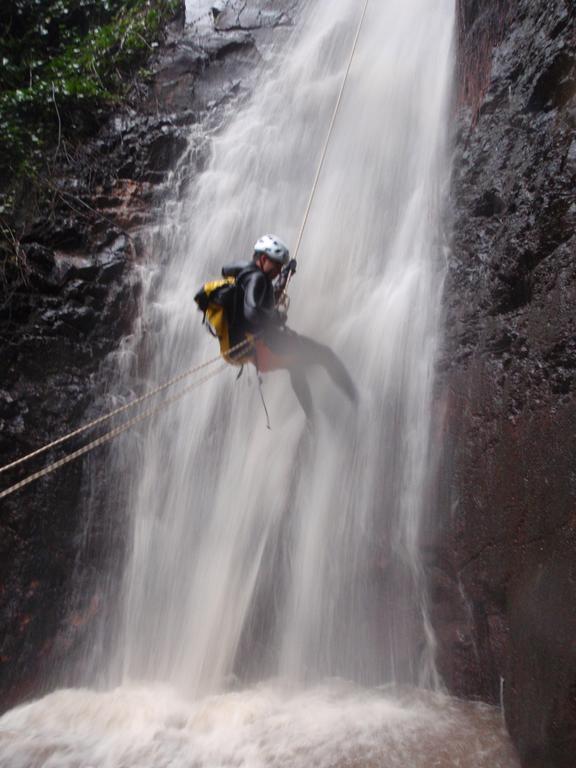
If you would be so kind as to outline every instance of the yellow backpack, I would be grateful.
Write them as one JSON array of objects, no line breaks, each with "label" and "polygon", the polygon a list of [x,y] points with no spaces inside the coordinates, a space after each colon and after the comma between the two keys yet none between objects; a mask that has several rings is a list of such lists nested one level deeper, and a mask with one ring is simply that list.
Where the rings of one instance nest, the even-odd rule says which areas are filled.
[{"label": "yellow backpack", "polygon": [[249,345],[235,353],[229,354],[232,346],[230,335],[230,323],[234,316],[235,304],[237,296],[236,279],[232,277],[227,277],[205,283],[194,297],[199,309],[204,313],[203,320],[208,326],[212,334],[218,338],[220,346],[220,351],[224,359],[229,363],[235,365],[242,365],[252,360],[252,351]]}]

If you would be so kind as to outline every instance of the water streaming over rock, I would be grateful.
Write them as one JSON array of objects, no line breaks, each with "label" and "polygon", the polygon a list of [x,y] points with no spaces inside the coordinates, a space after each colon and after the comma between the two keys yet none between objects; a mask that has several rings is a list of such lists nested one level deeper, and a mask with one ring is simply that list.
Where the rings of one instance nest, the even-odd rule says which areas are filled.
[{"label": "water streaming over rock", "polygon": [[[175,405],[147,428],[122,440],[111,459],[122,464],[131,536],[119,602],[120,624],[103,678],[123,685],[113,692],[65,691],[6,716],[1,723],[0,756],[10,756],[10,765],[95,766],[281,765],[510,766],[513,760],[492,712],[451,702],[441,695],[373,687],[390,683],[434,686],[436,680],[418,552],[419,525],[427,506],[432,385],[442,279],[442,213],[448,178],[447,141],[453,5],[451,0],[376,0],[370,5],[302,246],[292,291],[291,326],[333,347],[352,372],[361,396],[356,408],[320,372],[311,379],[317,417],[310,430],[283,372],[266,377],[264,388],[273,427],[268,432],[252,370],[238,381],[230,368]],[[181,204],[170,204],[162,237],[165,253],[155,253],[140,335],[121,357],[120,378],[133,369],[132,351],[139,350],[146,379],[158,382],[217,352],[204,330],[191,297],[226,262],[249,257],[256,237],[271,230],[291,244],[296,239],[361,10],[357,0],[308,3],[281,54],[272,56],[254,95],[213,139],[210,163]],[[471,763],[461,762],[475,739],[478,746]],[[284,681],[246,688],[268,678]],[[338,677],[352,683],[321,682]]]},{"label": "water streaming over rock", "polygon": [[[117,656],[127,679],[162,679],[198,694],[220,690],[231,673],[258,678],[273,674],[312,681],[335,674],[364,683],[433,681],[433,666],[426,633],[417,549],[419,519],[425,506],[431,391],[441,280],[441,213],[448,168],[445,151],[450,71],[451,3],[405,2],[370,6],[301,249],[290,320],[295,329],[330,344],[350,368],[360,391],[360,405],[354,409],[321,374],[311,382],[318,416],[310,432],[283,373],[267,376],[264,389],[274,429],[267,432],[251,370],[238,383],[231,369],[181,402],[149,430],[138,451],[133,440],[123,444],[132,458],[128,475],[133,544],[124,589],[124,625]],[[215,353],[214,344],[202,328],[191,297],[206,278],[218,275],[222,263],[249,257],[256,236],[271,229],[293,244],[298,231],[361,9],[357,2],[312,3],[279,61],[274,62],[251,100],[214,141],[210,165],[178,212],[160,288],[147,312],[154,315],[154,335],[148,344],[152,377],[163,378]]]}]

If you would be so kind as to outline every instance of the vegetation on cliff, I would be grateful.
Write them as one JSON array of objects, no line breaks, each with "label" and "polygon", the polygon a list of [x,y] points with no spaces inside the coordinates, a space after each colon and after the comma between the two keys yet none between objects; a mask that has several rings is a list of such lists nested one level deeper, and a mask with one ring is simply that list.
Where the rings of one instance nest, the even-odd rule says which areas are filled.
[{"label": "vegetation on cliff", "polygon": [[125,99],[149,57],[162,39],[166,25],[181,7],[181,0],[5,0],[0,8],[0,133],[2,140],[0,159],[0,260],[4,260],[16,254],[18,237],[14,230],[15,214],[24,189],[29,200],[31,188],[37,194],[49,188],[55,163],[68,160],[80,142],[95,131],[112,106]]}]

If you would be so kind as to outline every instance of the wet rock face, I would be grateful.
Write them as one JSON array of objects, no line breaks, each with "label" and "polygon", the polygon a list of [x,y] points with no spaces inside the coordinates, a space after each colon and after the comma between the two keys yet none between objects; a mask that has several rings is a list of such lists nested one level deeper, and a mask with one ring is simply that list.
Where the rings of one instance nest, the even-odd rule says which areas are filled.
[{"label": "wet rock face", "polygon": [[441,364],[444,395],[446,452],[443,478],[442,525],[431,574],[434,619],[439,635],[439,664],[451,689],[458,693],[504,704],[508,726],[528,768],[571,768],[576,756],[576,463],[576,130],[576,7],[566,0],[520,0],[515,4],[494,0],[484,4],[461,0],[459,40],[460,105],[454,184],[454,238],[446,295],[446,347]]},{"label": "wet rock face", "polygon": [[[184,29],[183,18],[175,21],[158,56],[150,64],[151,80],[136,84],[129,106],[120,109],[84,147],[62,161],[50,201],[28,225],[21,242],[25,263],[0,273],[0,467],[101,414],[100,395],[106,390],[107,360],[130,330],[138,311],[139,281],[138,263],[152,257],[147,227],[156,220],[166,197],[181,194],[207,161],[210,146],[198,127],[190,139],[190,125],[217,128],[229,103],[249,92],[261,54],[276,28],[290,24],[295,3],[273,0],[260,13],[258,0],[226,5],[242,23],[230,24],[216,6],[193,25]],[[117,561],[123,549],[122,500],[115,510],[101,507],[87,524],[83,500],[88,494],[82,461],[69,465],[0,501],[0,711],[62,680],[61,666],[73,670],[84,642],[107,608],[94,584]],[[2,489],[65,453],[56,448],[25,466],[0,475]],[[104,447],[92,454],[93,467],[98,468]],[[65,445],[68,452],[85,441],[78,438]],[[222,14],[222,29],[214,26]],[[95,485],[106,480],[96,475]],[[69,597],[76,593],[72,610]]]},{"label": "wet rock face", "polygon": [[[99,235],[67,212],[47,223],[37,239],[22,243],[26,254],[26,270],[21,275],[7,273],[8,282],[0,309],[0,344],[3,352],[0,373],[0,462],[1,466],[63,434],[87,419],[96,386],[96,373],[103,358],[116,347],[119,334],[127,333],[137,306],[138,286],[129,276],[136,251],[133,241],[110,224]],[[65,602],[79,544],[78,512],[81,507],[82,465],[71,465],[0,501],[0,618],[3,630],[0,646],[0,688],[5,707],[36,689],[63,651],[58,637],[65,610]],[[4,488],[60,456],[62,451],[51,451],[25,465],[0,476]],[[78,440],[66,446],[71,450],[79,446]]]}]

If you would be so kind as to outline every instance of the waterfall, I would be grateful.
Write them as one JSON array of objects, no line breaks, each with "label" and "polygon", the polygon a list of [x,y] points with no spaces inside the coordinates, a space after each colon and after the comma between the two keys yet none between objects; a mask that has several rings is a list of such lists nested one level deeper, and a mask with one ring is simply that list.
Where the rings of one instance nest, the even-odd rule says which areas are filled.
[{"label": "waterfall", "polygon": [[[98,642],[98,676],[87,675],[92,688],[61,690],[0,717],[0,762],[13,768],[91,766],[99,768],[327,767],[427,768],[432,764],[481,768],[513,768],[517,763],[497,711],[482,705],[459,702],[439,693],[419,552],[421,521],[428,511],[433,371],[439,333],[444,241],[442,217],[448,182],[447,132],[451,74],[452,0],[371,0],[304,237],[291,293],[290,327],[331,346],[354,375],[360,403],[350,404],[320,370],[310,378],[317,418],[308,425],[283,371],[266,375],[263,387],[273,429],[267,431],[254,372],[226,368],[144,427],[121,438],[102,473],[111,487],[109,502],[124,507],[129,527],[122,573],[109,575],[119,617]],[[151,386],[217,354],[215,343],[202,326],[192,296],[228,262],[250,258],[255,239],[271,231],[292,245],[297,237],[362,6],[357,0],[316,0],[303,4],[297,26],[279,50],[271,49],[252,98],[231,108],[226,124],[210,137],[210,161],[181,201],[169,200],[150,245],[151,261],[143,267],[144,307],[135,331],[118,352],[115,391],[129,390],[138,379]],[[202,10],[202,2],[189,0],[189,11]],[[200,138],[190,135],[191,157]]]},{"label": "waterfall", "polygon": [[[194,696],[223,690],[233,675],[248,680],[272,676],[310,682],[337,675],[364,684],[399,682],[433,684],[435,676],[418,557],[419,520],[426,509],[431,398],[442,276],[442,210],[449,168],[446,141],[451,69],[452,1],[390,0],[369,5],[302,244],[289,319],[292,328],[331,346],[350,369],[361,395],[358,407],[351,406],[320,372],[311,381],[318,418],[310,432],[284,372],[267,375],[263,387],[273,426],[267,431],[252,370],[239,379],[231,368],[178,403],[144,432],[121,443],[131,531],[131,546],[121,599],[122,628],[114,657],[124,680],[163,680]],[[341,1],[309,3],[281,56],[270,62],[252,97],[213,139],[209,165],[177,208],[171,202],[165,254],[156,254],[159,284],[146,307],[148,376],[160,381],[217,352],[202,326],[192,297],[204,281],[218,276],[223,263],[251,258],[253,242],[271,230],[291,244],[296,240],[363,4]]]}]

